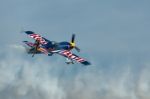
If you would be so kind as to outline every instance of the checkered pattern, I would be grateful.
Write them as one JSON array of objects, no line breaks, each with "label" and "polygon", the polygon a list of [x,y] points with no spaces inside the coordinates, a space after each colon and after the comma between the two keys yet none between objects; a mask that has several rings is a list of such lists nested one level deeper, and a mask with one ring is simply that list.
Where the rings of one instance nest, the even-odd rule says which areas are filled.
[{"label": "checkered pattern", "polygon": [[29,34],[30,37],[34,39],[39,41],[41,45],[42,44],[47,44],[47,43],[40,35],[36,34]]},{"label": "checkered pattern", "polygon": [[75,60],[78,62],[82,62],[81,63],[85,61],[83,58],[81,58],[78,56],[74,54],[69,51],[65,50],[61,51],[59,53],[64,56],[70,59]]},{"label": "checkered pattern", "polygon": [[31,42],[25,41],[23,41],[24,43],[31,47],[33,47],[35,45]]}]

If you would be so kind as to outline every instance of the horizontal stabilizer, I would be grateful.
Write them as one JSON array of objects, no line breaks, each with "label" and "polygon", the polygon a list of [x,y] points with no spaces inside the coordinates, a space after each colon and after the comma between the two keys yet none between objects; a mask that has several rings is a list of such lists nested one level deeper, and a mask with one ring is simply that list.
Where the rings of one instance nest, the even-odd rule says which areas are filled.
[{"label": "horizontal stabilizer", "polygon": [[23,41],[23,43],[25,43],[27,45],[31,47],[34,47],[34,43],[27,41]]}]

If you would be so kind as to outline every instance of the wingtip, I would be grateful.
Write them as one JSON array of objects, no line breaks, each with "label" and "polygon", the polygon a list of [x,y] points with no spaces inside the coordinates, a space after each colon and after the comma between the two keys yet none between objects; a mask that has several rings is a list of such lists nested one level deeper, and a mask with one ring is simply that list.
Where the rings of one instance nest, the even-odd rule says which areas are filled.
[{"label": "wingtip", "polygon": [[33,34],[35,32],[31,31],[23,31],[27,34]]},{"label": "wingtip", "polygon": [[86,66],[91,65],[91,63],[87,61],[85,61],[81,63]]},{"label": "wingtip", "polygon": [[27,41],[21,41],[25,43],[25,42],[29,42]]}]

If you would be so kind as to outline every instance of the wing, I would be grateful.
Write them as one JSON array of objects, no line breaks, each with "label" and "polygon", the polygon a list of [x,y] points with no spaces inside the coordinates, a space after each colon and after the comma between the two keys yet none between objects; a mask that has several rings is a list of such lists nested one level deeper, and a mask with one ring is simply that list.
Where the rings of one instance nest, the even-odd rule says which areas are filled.
[{"label": "wing", "polygon": [[90,65],[91,63],[80,57],[74,54],[67,50],[62,50],[57,53],[67,58],[78,62],[84,65]]},{"label": "wing", "polygon": [[38,34],[33,33],[35,32],[29,31],[25,31],[26,34],[30,37],[36,40],[39,40],[40,44],[46,45],[49,41],[48,39],[47,41],[47,39],[43,37]]}]

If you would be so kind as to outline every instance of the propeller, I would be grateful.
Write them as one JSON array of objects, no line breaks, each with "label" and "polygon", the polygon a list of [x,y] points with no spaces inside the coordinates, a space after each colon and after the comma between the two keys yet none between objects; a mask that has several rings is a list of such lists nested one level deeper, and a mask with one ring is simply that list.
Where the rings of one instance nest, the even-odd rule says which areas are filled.
[{"label": "propeller", "polygon": [[74,43],[75,41],[75,34],[72,34],[72,37],[71,42]]},{"label": "propeller", "polygon": [[80,51],[79,47],[76,46],[75,41],[75,34],[72,34],[71,42],[70,43],[71,47],[75,48],[79,53]]},{"label": "propeller", "polygon": [[73,47],[79,52],[80,52],[80,50],[77,46]]}]

